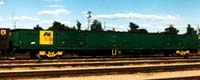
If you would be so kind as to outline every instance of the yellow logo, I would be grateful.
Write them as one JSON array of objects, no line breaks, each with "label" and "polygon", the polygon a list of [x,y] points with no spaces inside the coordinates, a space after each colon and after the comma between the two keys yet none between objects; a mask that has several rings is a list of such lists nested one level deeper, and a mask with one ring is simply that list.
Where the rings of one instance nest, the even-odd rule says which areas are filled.
[{"label": "yellow logo", "polygon": [[43,45],[53,45],[53,31],[40,31],[40,44]]},{"label": "yellow logo", "polygon": [[2,36],[6,35],[7,31],[6,33],[6,30],[1,30],[0,33]]},{"label": "yellow logo", "polygon": [[200,35],[198,35],[198,39],[200,40]]}]

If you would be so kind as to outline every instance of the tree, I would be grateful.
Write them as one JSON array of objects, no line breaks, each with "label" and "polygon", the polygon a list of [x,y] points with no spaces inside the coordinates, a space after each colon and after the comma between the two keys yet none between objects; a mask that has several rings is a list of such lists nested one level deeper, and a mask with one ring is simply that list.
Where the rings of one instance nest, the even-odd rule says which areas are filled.
[{"label": "tree", "polygon": [[187,31],[185,34],[188,35],[194,35],[198,32],[193,29],[195,28],[192,28],[190,24],[188,24]]},{"label": "tree", "polygon": [[103,31],[102,27],[101,22],[95,19],[91,25],[91,31]]},{"label": "tree", "polygon": [[37,30],[43,30],[43,28],[38,25],[40,24],[38,24],[32,29]]},{"label": "tree", "polygon": [[81,29],[81,24],[77,19],[77,24],[76,25],[79,32]]},{"label": "tree", "polygon": [[71,29],[70,27],[70,31],[76,31],[76,27],[74,25]]},{"label": "tree", "polygon": [[52,26],[47,29],[49,30],[53,30],[64,31],[68,31],[73,30],[67,26],[66,26],[63,24],[59,22],[55,21],[54,21]]},{"label": "tree", "polygon": [[138,28],[137,33],[147,33],[149,32],[145,29],[139,29]]},{"label": "tree", "polygon": [[174,27],[171,23],[169,26],[169,28],[166,28],[164,33],[163,31],[164,34],[177,34],[179,31],[175,28]]},{"label": "tree", "polygon": [[132,22],[129,22],[129,26],[130,28],[129,32],[132,32],[136,33],[138,28],[140,27],[136,24]]}]

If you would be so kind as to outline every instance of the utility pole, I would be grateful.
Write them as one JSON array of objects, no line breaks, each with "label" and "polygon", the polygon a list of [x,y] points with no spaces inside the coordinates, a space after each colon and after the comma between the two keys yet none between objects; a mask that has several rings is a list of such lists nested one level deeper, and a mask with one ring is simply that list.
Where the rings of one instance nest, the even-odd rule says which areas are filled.
[{"label": "utility pole", "polygon": [[14,20],[14,29],[16,29],[16,20]]},{"label": "utility pole", "polygon": [[91,13],[93,12],[89,11],[87,13],[88,27],[87,30],[91,29],[90,28],[91,17]]},{"label": "utility pole", "polygon": [[12,10],[12,25],[15,30],[16,28],[16,22],[14,18],[14,12]]},{"label": "utility pole", "polygon": [[104,20],[104,32],[106,28],[106,22]]}]

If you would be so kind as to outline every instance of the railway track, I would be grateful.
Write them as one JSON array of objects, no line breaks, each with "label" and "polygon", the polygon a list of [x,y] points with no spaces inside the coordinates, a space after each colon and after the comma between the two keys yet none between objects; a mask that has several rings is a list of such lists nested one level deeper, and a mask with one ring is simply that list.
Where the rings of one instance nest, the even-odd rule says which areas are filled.
[{"label": "railway track", "polygon": [[17,77],[47,77],[54,76],[52,77],[67,76],[77,76],[98,75],[119,74],[132,74],[142,72],[142,73],[159,72],[164,72],[162,71],[168,72],[173,71],[190,70],[198,70],[200,66],[200,63],[196,64],[183,64],[171,65],[149,66],[133,66],[109,67],[102,67],[84,68],[79,68],[63,69],[45,70],[31,70],[23,71],[25,70],[19,71],[5,71],[0,72],[0,78]]},{"label": "railway track", "polygon": [[18,64],[33,63],[47,63],[62,62],[88,62],[103,61],[128,61],[126,60],[131,61],[138,60],[136,61],[141,60],[193,60],[198,61],[198,59],[200,59],[200,57],[198,58],[193,58],[185,59],[178,57],[149,57],[147,58],[144,57],[140,58],[83,58],[79,59],[81,58],[73,59],[48,59],[38,60],[40,59],[36,60],[27,59],[29,60],[25,59],[19,60],[0,60],[0,64]]},{"label": "railway track", "polygon": [[122,61],[111,60],[100,62],[102,61],[92,61],[94,60],[85,62],[83,61],[78,62],[74,61],[76,62],[68,61],[70,62],[66,61],[65,62],[63,61],[60,62],[58,61],[53,62],[53,61],[49,63],[50,62],[47,62],[43,61],[45,62],[41,62],[45,64],[37,63],[19,64],[11,64],[7,63],[7,64],[0,65],[0,70],[3,69],[19,68],[26,68],[41,67],[72,67],[87,66],[118,66],[133,65],[137,65],[150,64],[148,65],[153,64],[166,64],[181,63],[196,63],[200,62],[200,60],[195,59],[193,60],[167,60],[169,61],[163,60],[150,60],[152,61],[144,60],[138,60],[140,61],[132,60],[133,61],[129,60],[120,60]]},{"label": "railway track", "polygon": [[[81,59],[75,59],[74,62],[71,59],[68,63],[68,60],[61,60],[61,63],[59,63],[59,60],[51,60],[53,61],[45,60],[41,60],[45,62],[37,63],[36,62],[35,64],[35,60],[26,60],[29,62],[34,62],[34,63],[25,64],[28,63],[23,60],[17,60],[15,61],[21,64],[15,64],[17,63],[11,64],[10,65],[9,60],[4,60],[8,62],[9,63],[5,64],[1,64],[0,67],[1,72],[0,73],[0,78],[4,79],[7,78],[15,78],[28,77],[26,78],[33,77],[52,77],[71,76],[87,76],[98,75],[117,74],[127,74],[142,73],[161,72],[181,71],[184,70],[198,70],[200,66],[200,60],[196,59],[182,59],[162,60],[146,60],[148,59],[142,60],[137,60],[131,59],[133,60],[123,59],[113,59],[115,60],[107,59],[101,60],[93,59],[89,60],[85,59],[83,59],[87,61],[79,61]],[[16,71],[15,68],[19,68]],[[53,63],[51,62],[56,61]],[[23,69],[26,68],[25,70]]]}]

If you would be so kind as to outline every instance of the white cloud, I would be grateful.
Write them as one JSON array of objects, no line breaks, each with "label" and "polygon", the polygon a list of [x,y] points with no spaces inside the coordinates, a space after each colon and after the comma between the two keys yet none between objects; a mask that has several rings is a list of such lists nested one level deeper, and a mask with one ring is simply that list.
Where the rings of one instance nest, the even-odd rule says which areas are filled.
[{"label": "white cloud", "polygon": [[4,19],[0,18],[0,22],[3,21],[3,20]]},{"label": "white cloud", "polygon": [[0,5],[4,5],[5,3],[2,1],[0,1]]},{"label": "white cloud", "polygon": [[72,26],[72,23],[69,21],[61,20],[42,20],[38,23],[47,25],[51,26],[53,23],[55,21],[62,22],[60,23],[64,24],[68,26]]},{"label": "white cloud", "polygon": [[66,15],[70,14],[70,12],[68,10],[64,9],[57,9],[53,10],[43,10],[38,12],[39,15],[54,15],[55,16],[63,14]]},{"label": "white cloud", "polygon": [[[102,28],[105,30],[113,30],[114,27],[115,29],[115,31],[127,31],[128,29],[128,27],[123,26],[125,25],[114,24],[110,23],[106,23],[106,25],[102,23]],[[81,28],[83,29],[81,30],[85,30],[89,27],[86,26],[88,26],[87,23],[83,23]],[[105,26],[105,27],[104,28],[104,26]]]},{"label": "white cloud", "polygon": [[170,15],[153,15],[147,14],[133,13],[118,13],[116,14],[105,14],[97,15],[93,15],[93,18],[102,19],[143,19],[158,20],[175,20],[180,19],[178,17]]},{"label": "white cloud", "polygon": [[149,32],[163,32],[164,30],[167,26],[168,25],[165,25],[157,23],[146,23],[148,24],[144,23],[146,24],[138,24],[140,27],[140,29],[145,29]]},{"label": "white cloud", "polygon": [[43,24],[49,24],[53,23],[54,20],[41,20],[40,23]]},{"label": "white cloud", "polygon": [[[19,17],[14,17],[14,20],[26,20],[37,21],[41,20],[39,18],[35,18],[28,16],[17,16]],[[9,18],[7,19],[12,20],[12,18]]]},{"label": "white cloud", "polygon": [[73,26],[71,22],[70,21],[62,20],[40,20],[38,24],[44,28],[45,29],[49,28],[48,27],[52,26],[53,22],[56,21],[61,22],[61,23],[66,25],[67,26],[72,27]]},{"label": "white cloud", "polygon": [[54,5],[49,5],[46,7],[57,8],[63,8],[65,6],[57,4],[56,4]]},{"label": "white cloud", "polygon": [[[168,28],[169,26],[169,22],[168,24],[156,23],[149,23],[147,24],[139,24],[140,28],[142,28],[146,29],[150,32],[164,32],[165,28]],[[176,29],[179,30],[179,34],[181,34],[185,33],[187,25],[188,24],[184,24],[178,23],[180,24],[176,23],[174,24],[173,24]]]},{"label": "white cloud", "polygon": [[104,29],[108,30],[112,30],[113,28],[117,31],[127,31],[128,29],[128,28],[121,25],[115,24],[106,24],[106,28]]}]

